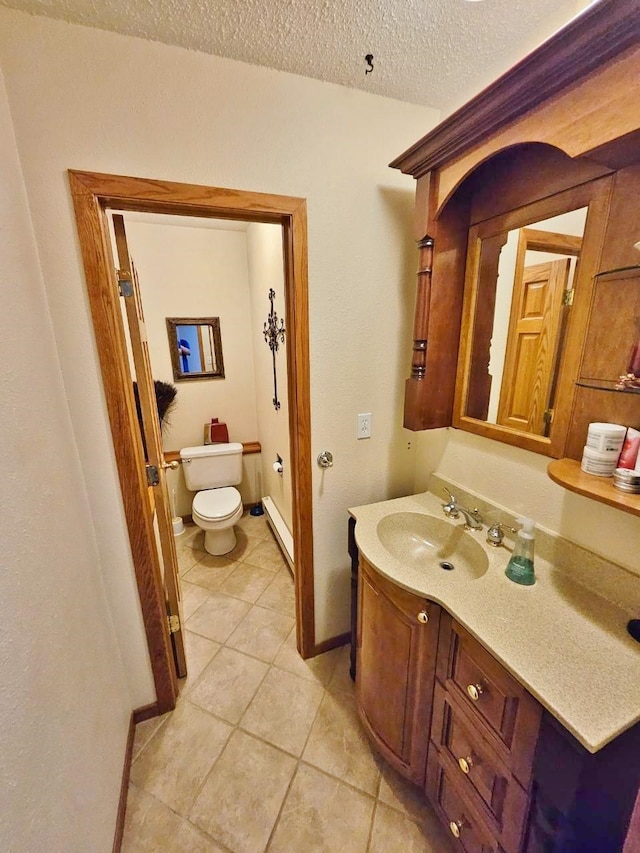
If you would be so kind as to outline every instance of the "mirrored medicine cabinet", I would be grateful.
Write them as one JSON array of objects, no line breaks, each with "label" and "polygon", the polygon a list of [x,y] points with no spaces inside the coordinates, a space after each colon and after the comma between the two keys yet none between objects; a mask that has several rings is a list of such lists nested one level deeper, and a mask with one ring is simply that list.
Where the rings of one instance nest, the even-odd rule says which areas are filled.
[{"label": "mirrored medicine cabinet", "polygon": [[634,376],[625,376],[640,346],[640,113],[637,108],[637,82],[640,76],[640,46],[637,14],[619,0],[600,0],[394,159],[390,165],[417,180],[413,233],[419,253],[410,372],[405,384],[404,426],[412,431],[452,426],[552,457],[548,475],[566,488],[640,516],[640,496],[623,494],[579,470],[589,422],[608,421],[640,428],[640,396]]}]

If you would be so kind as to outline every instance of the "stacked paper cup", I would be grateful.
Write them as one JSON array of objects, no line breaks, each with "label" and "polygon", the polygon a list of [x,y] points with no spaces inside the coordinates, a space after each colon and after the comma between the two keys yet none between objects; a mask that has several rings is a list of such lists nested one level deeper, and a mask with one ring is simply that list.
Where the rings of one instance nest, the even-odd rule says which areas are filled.
[{"label": "stacked paper cup", "polygon": [[582,470],[592,475],[604,477],[612,477],[616,468],[626,434],[626,427],[616,424],[595,422],[590,424],[588,430],[587,441],[583,451],[583,456],[581,466]]}]

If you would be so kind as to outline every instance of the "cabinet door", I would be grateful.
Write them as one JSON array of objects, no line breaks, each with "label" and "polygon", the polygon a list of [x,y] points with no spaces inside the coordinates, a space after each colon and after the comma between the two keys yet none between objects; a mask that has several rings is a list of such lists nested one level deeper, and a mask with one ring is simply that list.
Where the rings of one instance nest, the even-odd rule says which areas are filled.
[{"label": "cabinet door", "polygon": [[359,581],[357,647],[357,703],[361,721],[380,752],[401,774],[418,784],[424,783],[432,704],[440,610],[437,606],[401,589],[383,578],[362,560]]}]

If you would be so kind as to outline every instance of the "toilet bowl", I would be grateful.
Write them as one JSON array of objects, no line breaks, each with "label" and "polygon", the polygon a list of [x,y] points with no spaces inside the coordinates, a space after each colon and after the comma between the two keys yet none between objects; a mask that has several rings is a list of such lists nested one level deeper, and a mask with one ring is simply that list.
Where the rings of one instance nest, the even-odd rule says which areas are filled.
[{"label": "toilet bowl", "polygon": [[233,526],[242,516],[243,508],[240,492],[234,486],[242,481],[242,456],[243,446],[239,443],[221,443],[211,445],[183,448],[180,452],[186,487],[196,492],[192,505],[192,517],[195,524],[205,531],[205,550],[210,554],[217,556],[226,554],[236,546],[236,538]]},{"label": "toilet bowl", "polygon": [[211,555],[223,555],[232,550],[236,544],[236,537],[233,525],[241,518],[243,510],[241,496],[237,489],[233,487],[220,488],[201,491],[195,495],[192,506],[192,517],[195,524],[205,531],[204,549]]}]

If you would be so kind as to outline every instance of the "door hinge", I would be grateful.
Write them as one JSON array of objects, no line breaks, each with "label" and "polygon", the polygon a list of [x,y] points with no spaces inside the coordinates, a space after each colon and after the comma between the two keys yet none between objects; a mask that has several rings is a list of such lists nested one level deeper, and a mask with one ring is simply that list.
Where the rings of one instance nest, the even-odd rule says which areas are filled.
[{"label": "door hinge", "polygon": [[129,271],[118,269],[116,272],[120,296],[125,297],[129,297],[133,296],[133,286],[131,273]]},{"label": "door hinge", "polygon": [[179,632],[181,629],[179,615],[168,615],[167,620],[169,633],[172,634]]},{"label": "door hinge", "polygon": [[145,464],[146,476],[148,486],[158,486],[160,482],[159,473],[157,466],[147,464],[146,466]]},{"label": "door hinge", "polygon": [[562,304],[565,306],[572,306],[574,298],[574,289],[572,288],[564,291],[563,295]]},{"label": "door hinge", "polygon": [[554,417],[554,409],[550,408],[545,411],[543,415],[543,420],[545,424],[552,424]]}]

